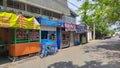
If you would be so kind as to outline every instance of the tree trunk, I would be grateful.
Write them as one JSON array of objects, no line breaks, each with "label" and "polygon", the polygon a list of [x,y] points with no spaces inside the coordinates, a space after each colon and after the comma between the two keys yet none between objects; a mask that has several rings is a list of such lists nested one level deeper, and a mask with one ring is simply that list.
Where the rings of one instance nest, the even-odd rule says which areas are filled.
[{"label": "tree trunk", "polygon": [[93,40],[95,40],[95,27],[96,27],[94,22],[93,27]]}]

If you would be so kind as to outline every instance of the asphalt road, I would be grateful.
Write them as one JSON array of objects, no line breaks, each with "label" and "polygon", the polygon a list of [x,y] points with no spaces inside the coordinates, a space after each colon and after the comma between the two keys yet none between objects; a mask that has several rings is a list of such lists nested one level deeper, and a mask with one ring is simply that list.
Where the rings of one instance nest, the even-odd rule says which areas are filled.
[{"label": "asphalt road", "polygon": [[13,62],[2,64],[1,63],[0,68],[120,68],[120,39],[116,37],[113,38],[104,40],[94,40],[86,44],[77,46],[70,47],[65,49],[61,49],[57,54],[48,56],[49,57],[42,58],[38,57],[40,56],[28,57],[15,62]]}]

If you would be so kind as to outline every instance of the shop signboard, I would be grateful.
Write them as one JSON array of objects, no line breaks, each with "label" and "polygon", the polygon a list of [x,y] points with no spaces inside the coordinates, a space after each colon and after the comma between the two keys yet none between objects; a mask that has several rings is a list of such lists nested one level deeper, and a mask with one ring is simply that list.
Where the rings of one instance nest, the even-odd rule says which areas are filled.
[{"label": "shop signboard", "polygon": [[84,33],[85,31],[85,26],[83,25],[79,26],[81,25],[77,25],[76,28],[76,33]]},{"label": "shop signboard", "polygon": [[76,19],[72,17],[67,16],[63,16],[62,18],[64,22],[71,23],[69,24],[73,23],[71,24],[76,24]]},{"label": "shop signboard", "polygon": [[54,27],[55,25],[55,21],[54,20],[50,20],[47,18],[40,17],[42,18],[39,19],[41,26],[49,26]]},{"label": "shop signboard", "polygon": [[76,31],[76,25],[74,24],[65,23],[65,31]]},{"label": "shop signboard", "polygon": [[12,15],[12,13],[0,12],[0,26],[5,27],[10,27],[10,19]]},{"label": "shop signboard", "polygon": [[76,25],[75,24],[71,24],[71,31],[76,31]]},{"label": "shop signboard", "polygon": [[28,22],[26,18],[25,20],[25,17],[21,15],[18,16],[17,27],[22,28],[27,28]]},{"label": "shop signboard", "polygon": [[0,12],[0,27],[5,27],[18,28],[31,29],[40,29],[40,24],[38,28],[38,24],[34,23],[36,22],[34,19],[34,17],[28,18],[27,18],[22,15],[18,15],[13,13],[4,12]]},{"label": "shop signboard", "polygon": [[40,25],[35,18],[31,17],[32,18],[27,18],[22,15],[18,15],[17,24],[16,24],[18,28],[31,29],[40,29]]}]

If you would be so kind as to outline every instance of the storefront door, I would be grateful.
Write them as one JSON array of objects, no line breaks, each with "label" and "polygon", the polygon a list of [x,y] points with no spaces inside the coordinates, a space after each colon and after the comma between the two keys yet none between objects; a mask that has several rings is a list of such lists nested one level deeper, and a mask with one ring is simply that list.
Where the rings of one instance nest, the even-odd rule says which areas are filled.
[{"label": "storefront door", "polygon": [[61,48],[69,47],[70,45],[70,32],[66,31],[64,31],[64,28],[61,33],[62,39],[62,43]]}]

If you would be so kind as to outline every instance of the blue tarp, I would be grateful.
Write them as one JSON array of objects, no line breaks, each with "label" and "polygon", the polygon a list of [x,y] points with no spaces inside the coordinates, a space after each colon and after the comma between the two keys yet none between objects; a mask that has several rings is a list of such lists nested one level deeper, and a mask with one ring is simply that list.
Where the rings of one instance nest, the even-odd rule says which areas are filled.
[{"label": "blue tarp", "polygon": [[51,27],[55,26],[55,21],[53,20],[48,19],[50,18],[41,17],[40,16],[39,21],[42,27],[43,26],[53,26]]},{"label": "blue tarp", "polygon": [[50,54],[53,54],[58,52],[57,43],[52,40],[44,39],[42,39],[41,42],[41,56],[44,57]]},{"label": "blue tarp", "polygon": [[41,17],[38,19],[40,24],[42,25],[40,26],[53,26],[51,27],[55,26],[59,27],[57,26],[61,27],[64,27],[64,22],[60,20],[59,21],[57,20],[58,21],[52,20],[49,19],[49,18],[43,17]]},{"label": "blue tarp", "polygon": [[55,44],[57,46],[56,44],[57,43],[52,40],[44,39],[42,39],[41,42],[41,44],[46,45],[50,45]]},{"label": "blue tarp", "polygon": [[38,19],[43,20],[47,20],[48,22],[49,18],[44,17],[41,17]]},{"label": "blue tarp", "polygon": [[62,21],[56,21],[56,26],[59,27],[57,26],[61,27],[64,27],[64,22]]},{"label": "blue tarp", "polygon": [[80,42],[78,41],[74,41],[74,45],[77,46],[75,45],[80,45]]}]

